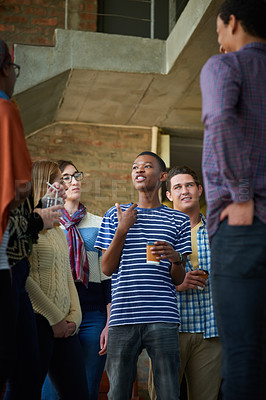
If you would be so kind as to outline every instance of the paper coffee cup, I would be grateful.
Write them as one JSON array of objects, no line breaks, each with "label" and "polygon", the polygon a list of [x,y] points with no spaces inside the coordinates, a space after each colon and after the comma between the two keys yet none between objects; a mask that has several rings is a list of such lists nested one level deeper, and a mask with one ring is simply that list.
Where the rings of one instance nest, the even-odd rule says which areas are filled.
[{"label": "paper coffee cup", "polygon": [[149,242],[151,241],[147,242],[146,251],[146,263],[149,264],[159,265],[160,263],[161,262],[156,259],[157,255],[152,254],[151,249],[155,245],[154,243],[156,242]]},{"label": "paper coffee cup", "polygon": [[[209,273],[207,270],[200,270],[206,273],[204,274],[206,275],[201,275],[202,278],[206,280],[204,281],[207,281]],[[201,291],[206,287],[197,286],[198,290],[202,290]]]}]

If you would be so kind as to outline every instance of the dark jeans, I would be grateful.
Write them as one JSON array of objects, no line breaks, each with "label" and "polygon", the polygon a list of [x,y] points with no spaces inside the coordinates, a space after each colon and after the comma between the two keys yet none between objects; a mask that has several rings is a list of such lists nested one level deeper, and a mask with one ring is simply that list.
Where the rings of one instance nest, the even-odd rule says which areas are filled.
[{"label": "dark jeans", "polygon": [[8,383],[6,394],[4,400],[18,399],[37,400],[40,398],[40,360],[36,326],[34,314],[30,300],[25,288],[25,283],[29,273],[29,264],[27,259],[23,259],[12,267],[12,292],[15,309],[16,336],[13,344],[16,360],[13,364],[13,370]]},{"label": "dark jeans", "polygon": [[143,324],[115,326],[109,327],[106,369],[110,383],[110,389],[108,395],[108,400],[131,400],[133,384],[136,377],[138,357],[144,347],[151,359],[154,379],[154,383],[158,400],[179,400],[179,380],[180,358],[179,346],[178,325],[171,323],[150,323]]},{"label": "dark jeans", "polygon": [[47,373],[49,370],[49,376],[54,387],[55,387],[59,399],[70,400],[88,400],[89,396],[87,384],[85,367],[80,342],[76,334],[67,338],[54,338],[53,331],[46,318],[40,315],[36,314],[36,319],[39,341],[41,361],[41,382],[44,382]]},{"label": "dark jeans", "polygon": [[[97,400],[99,395],[99,388],[104,369],[106,359],[106,355],[101,356],[97,353],[100,351],[100,336],[106,324],[106,313],[98,311],[83,311],[83,315],[82,322],[79,329],[78,337],[81,344],[83,356],[85,364],[89,394],[89,400]],[[42,389],[42,400],[57,400],[58,397],[54,388],[48,376],[47,376]]]},{"label": "dark jeans", "polygon": [[11,285],[11,274],[9,269],[4,270],[0,270],[0,319],[1,323],[0,334],[0,398],[4,388],[7,378],[11,375],[12,367],[15,363],[14,354],[15,332],[15,314],[13,304],[13,299]]},{"label": "dark jeans", "polygon": [[224,400],[241,400],[260,399],[261,392],[263,356],[263,327],[265,323],[266,301],[266,225],[255,219],[254,224],[250,226],[229,226],[226,220],[222,222],[213,238],[211,247],[212,255],[212,273],[213,297],[218,329],[222,344],[223,357],[222,376],[223,380],[222,389]]}]

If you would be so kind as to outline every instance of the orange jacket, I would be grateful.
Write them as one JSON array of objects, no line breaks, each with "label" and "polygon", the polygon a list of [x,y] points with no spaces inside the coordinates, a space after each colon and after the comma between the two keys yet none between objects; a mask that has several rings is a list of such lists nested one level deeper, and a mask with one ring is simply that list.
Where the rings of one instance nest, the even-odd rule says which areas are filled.
[{"label": "orange jacket", "polygon": [[15,198],[16,192],[16,188],[25,183],[31,181],[31,169],[32,165],[30,155],[26,145],[22,121],[18,109],[9,101],[0,97],[0,245],[1,243],[3,234],[7,226],[9,215],[9,205]]}]

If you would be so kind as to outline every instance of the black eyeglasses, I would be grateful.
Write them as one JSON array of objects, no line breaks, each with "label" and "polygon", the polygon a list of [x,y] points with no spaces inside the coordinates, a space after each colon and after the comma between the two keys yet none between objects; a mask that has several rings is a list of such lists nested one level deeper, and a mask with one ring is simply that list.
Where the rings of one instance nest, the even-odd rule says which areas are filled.
[{"label": "black eyeglasses", "polygon": [[19,65],[12,62],[10,62],[9,65],[11,65],[15,71],[16,78],[18,78],[20,74],[20,67]]},{"label": "black eyeglasses", "polygon": [[76,181],[81,181],[83,178],[83,172],[75,172],[74,174],[70,175],[71,174],[66,174],[62,176],[62,181],[65,183],[70,183],[72,182],[72,178],[74,177]]}]

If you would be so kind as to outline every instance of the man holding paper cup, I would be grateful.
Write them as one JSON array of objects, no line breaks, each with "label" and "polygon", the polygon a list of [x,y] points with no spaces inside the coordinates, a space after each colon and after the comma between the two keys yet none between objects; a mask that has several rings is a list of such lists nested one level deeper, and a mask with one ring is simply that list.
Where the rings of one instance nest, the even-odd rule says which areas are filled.
[{"label": "man holding paper cup", "polygon": [[[179,398],[178,372],[180,363],[178,340],[178,327],[180,320],[177,306],[175,286],[183,281],[185,273],[184,265],[186,255],[191,253],[190,232],[190,222],[187,214],[171,209],[160,203],[158,192],[162,183],[166,178],[166,166],[162,159],[156,154],[149,151],[139,153],[132,166],[132,181],[135,188],[138,192],[138,204],[115,205],[105,213],[95,246],[103,251],[102,264],[102,269],[105,274],[112,277],[112,300],[108,334],[107,357],[106,369],[110,384],[110,389],[108,395],[108,400],[123,400],[131,398],[133,385],[136,375],[137,361],[140,353],[145,347],[153,363],[154,379],[158,400],[175,400]],[[147,245],[152,242],[150,250],[155,259],[147,258]]]},{"label": "man holding paper cup", "polygon": [[[200,212],[200,205],[199,200],[203,190],[195,171],[185,166],[172,168],[168,173],[167,180],[167,197],[173,204],[174,209],[185,213],[189,216],[191,225],[191,234],[192,252],[187,258],[185,279],[180,285],[176,286],[178,306],[181,321],[179,332],[181,366],[179,376],[180,385],[184,374],[186,379],[189,400],[217,400],[221,381],[220,375],[221,361],[221,346],[218,335],[214,313],[210,278],[209,280],[210,266],[210,250],[205,218]],[[152,376],[150,372],[149,381],[149,393],[152,400],[156,399],[155,391],[152,382]]]}]

